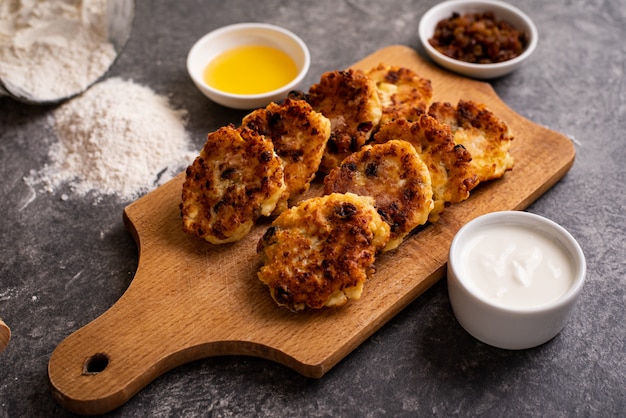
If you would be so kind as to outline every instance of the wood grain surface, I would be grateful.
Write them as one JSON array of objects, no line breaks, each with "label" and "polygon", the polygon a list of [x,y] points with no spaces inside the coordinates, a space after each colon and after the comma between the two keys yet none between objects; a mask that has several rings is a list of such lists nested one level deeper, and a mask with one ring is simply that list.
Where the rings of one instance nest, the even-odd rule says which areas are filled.
[{"label": "wood grain surface", "polygon": [[[444,276],[449,244],[459,228],[477,216],[494,211],[524,209],[558,181],[574,163],[575,151],[569,139],[521,117],[499,99],[489,84],[455,76],[427,63],[411,48],[391,45],[354,64],[354,68],[368,69],[382,62],[411,68],[432,81],[435,100],[455,103],[461,98],[484,103],[497,115],[508,123],[515,136],[511,150],[516,166],[501,179],[480,185],[468,200],[447,209],[436,224],[431,224],[414,234],[396,250],[377,258],[377,273],[367,282],[360,300],[350,302],[342,308],[294,314],[274,304],[267,289],[255,276],[261,262],[255,250],[257,242],[270,223],[262,221],[243,241],[223,246],[215,246],[182,232],[179,208],[184,173],[128,206],[124,212],[124,218],[139,247],[139,264],[134,280],[118,302],[101,316],[65,339],[51,355],[48,371],[51,390],[61,404],[72,411],[82,414],[98,414],[117,408],[159,375],[181,364],[204,357],[226,355],[248,355],[262,357],[285,365],[308,377],[319,378],[418,296]],[[320,192],[320,185],[314,185],[312,195]]]},{"label": "wood grain surface", "polygon": [[2,352],[8,345],[11,338],[11,333],[10,329],[6,323],[0,318],[0,352]]}]

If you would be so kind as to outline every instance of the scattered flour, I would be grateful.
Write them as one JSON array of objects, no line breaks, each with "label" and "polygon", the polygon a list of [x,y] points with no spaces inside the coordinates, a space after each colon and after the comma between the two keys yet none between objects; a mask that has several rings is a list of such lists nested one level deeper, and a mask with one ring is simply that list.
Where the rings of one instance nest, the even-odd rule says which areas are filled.
[{"label": "scattered flour", "polygon": [[102,75],[114,61],[116,54],[114,47],[108,40],[108,33],[106,25],[107,0],[68,1],[12,0],[0,0],[0,77],[9,90],[15,95],[37,101],[55,101],[81,92]]},{"label": "scattered flour", "polygon": [[[193,161],[196,153],[190,150],[186,128],[186,111],[171,108],[167,99],[154,93],[151,89],[120,78],[110,78],[93,86],[83,94],[66,102],[55,110],[53,115],[58,141],[51,146],[49,153],[50,163],[38,172],[33,172],[25,181],[32,187],[53,193],[61,184],[68,183],[75,194],[84,195],[92,191],[100,198],[104,195],[116,195],[124,201],[132,200],[170,179]],[[64,194],[60,199],[65,200],[69,197]]]}]

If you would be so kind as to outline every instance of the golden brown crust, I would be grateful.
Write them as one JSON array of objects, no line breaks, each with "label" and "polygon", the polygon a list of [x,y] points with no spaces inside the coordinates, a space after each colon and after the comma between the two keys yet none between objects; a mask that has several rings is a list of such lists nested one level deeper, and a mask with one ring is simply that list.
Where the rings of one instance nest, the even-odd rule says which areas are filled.
[{"label": "golden brown crust", "polygon": [[302,100],[292,100],[288,98],[281,104],[271,103],[265,108],[256,110],[244,117],[242,125],[254,130],[270,139],[274,146],[275,151],[282,160],[283,164],[286,189],[274,212],[278,214],[288,207],[288,203],[292,204],[309,189],[310,184],[318,170],[327,141],[330,135],[330,122],[328,118],[313,110],[309,104]]},{"label": "golden brown crust", "polygon": [[322,75],[319,83],[311,86],[307,95],[307,99],[314,109],[331,120],[331,134],[326,147],[320,168],[322,172],[327,173],[341,162],[347,155],[360,149],[370,137],[380,120],[382,113],[382,108],[375,83],[360,70],[347,69],[349,70],[327,72]]},{"label": "golden brown crust", "polygon": [[454,136],[455,143],[464,146],[472,156],[471,167],[481,182],[499,178],[508,170],[512,169],[514,160],[509,151],[513,137],[506,123],[494,115],[485,105],[469,101],[460,100],[456,108],[449,103],[434,102],[429,110],[429,114],[441,122],[450,126]]},{"label": "golden brown crust", "polygon": [[406,141],[392,140],[382,144],[366,145],[359,151],[347,157],[340,166],[332,170],[324,179],[324,194],[349,192],[373,198],[378,212],[390,226],[391,234],[390,240],[384,251],[394,250],[414,228],[425,223],[433,206],[431,181],[428,169],[411,144]]},{"label": "golden brown crust", "polygon": [[392,66],[381,64],[367,72],[367,76],[375,82],[382,106],[382,116],[380,122],[381,125],[392,120],[399,119],[406,119],[410,121],[417,120],[421,114],[426,113],[431,103],[433,92],[431,81],[421,77],[412,70],[404,67]]},{"label": "golden brown crust", "polygon": [[410,122],[402,119],[393,121],[383,125],[375,136],[375,142],[382,143],[392,140],[405,140],[412,144],[430,172],[433,192],[434,207],[429,216],[431,222],[436,221],[447,205],[465,200],[469,197],[469,193],[478,183],[475,175],[470,169],[469,163],[471,159],[470,155],[462,146],[455,146],[453,137],[450,128],[427,115],[421,115],[417,121]]},{"label": "golden brown crust", "polygon": [[[512,137],[506,124],[497,118],[483,105],[461,100],[456,107],[446,103],[429,104],[433,95],[430,81],[421,78],[409,69],[380,64],[367,74],[359,70],[334,71],[323,74],[320,81],[305,94],[292,93],[282,104],[272,103],[245,116],[239,129],[229,125],[209,134],[200,154],[187,169],[180,205],[184,231],[218,244],[235,241],[244,237],[260,216],[278,215],[256,246],[264,262],[256,275],[266,285],[276,303],[293,311],[338,306],[360,297],[366,280],[373,272],[376,254],[396,248],[410,232],[427,221],[435,222],[447,205],[465,200],[478,182],[498,177],[513,166],[513,160],[508,151]],[[328,174],[324,180],[324,195],[299,202],[318,170]],[[375,143],[368,145],[372,135]]]},{"label": "golden brown crust", "polygon": [[248,128],[239,128],[229,125],[209,134],[200,154],[186,170],[186,177],[182,190],[181,214],[183,219],[183,231],[203,238],[212,243],[217,244],[232,242],[240,239],[247,234],[260,216],[269,216],[274,209],[285,188],[281,161],[274,151],[272,143],[263,136]]},{"label": "golden brown crust", "polygon": [[295,312],[308,308],[317,309],[345,304],[348,299],[359,299],[364,282],[372,273],[376,254],[385,246],[389,238],[389,227],[377,212],[370,197],[335,193],[330,195],[308,199],[280,214],[258,243],[257,251],[263,255],[264,264],[258,272],[258,279],[268,286],[272,297],[279,306],[283,306]]}]

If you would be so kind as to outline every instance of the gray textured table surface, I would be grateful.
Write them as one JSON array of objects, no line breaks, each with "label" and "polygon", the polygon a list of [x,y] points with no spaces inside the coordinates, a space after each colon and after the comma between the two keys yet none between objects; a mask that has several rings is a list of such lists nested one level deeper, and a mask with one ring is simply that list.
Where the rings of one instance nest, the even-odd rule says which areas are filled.
[{"label": "gray textured table surface", "polygon": [[[473,339],[454,320],[443,279],[373,335],[321,379],[314,381],[266,360],[244,357],[210,358],[187,364],[163,375],[110,415],[115,416],[526,416],[624,416],[626,412],[626,269],[625,219],[626,196],[626,7],[623,1],[529,0],[516,3],[534,19],[541,37],[536,53],[520,71],[492,83],[500,97],[521,115],[570,137],[578,152],[574,166],[564,178],[528,209],[562,224],[579,240],[588,260],[588,278],[582,296],[567,327],[553,341],[534,349],[516,352],[494,349]],[[7,350],[0,354],[0,417],[69,416],[53,399],[47,385],[47,364],[51,353],[66,336],[100,315],[118,300],[132,280],[137,264],[137,250],[121,219],[125,204],[111,196],[94,205],[93,199],[72,196],[61,200],[61,192],[32,194],[22,178],[45,165],[49,148],[55,140],[49,116],[54,107],[34,107],[3,98],[0,102],[0,231],[0,316],[12,327],[13,338]],[[402,43],[420,50],[416,34],[419,17],[436,1],[367,0],[299,2],[271,1],[139,1],[130,42],[107,76],[129,78],[171,98],[173,104],[190,111],[189,130],[198,148],[208,132],[240,118],[241,112],[216,107],[197,91],[185,72],[186,52],[197,38],[218,26],[241,21],[261,21],[281,25],[299,34],[311,48],[312,66],[304,85],[315,83],[323,71],[345,67],[384,46]]]}]

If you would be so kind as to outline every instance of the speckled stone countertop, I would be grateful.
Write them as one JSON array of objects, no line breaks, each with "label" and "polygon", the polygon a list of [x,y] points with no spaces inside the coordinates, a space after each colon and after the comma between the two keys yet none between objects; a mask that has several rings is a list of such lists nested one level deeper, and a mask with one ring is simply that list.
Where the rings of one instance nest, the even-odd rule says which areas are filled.
[{"label": "speckled stone countertop", "polygon": [[[491,83],[500,97],[520,115],[570,137],[577,151],[575,164],[565,177],[527,209],[562,224],[580,242],[588,261],[588,279],[570,322],[554,340],[534,349],[508,352],[482,344],[467,334],[455,320],[449,304],[445,280],[441,280],[380,329],[319,380],[308,379],[285,367],[263,359],[235,356],[207,358],[178,367],[153,381],[110,416],[494,416],[606,417],[626,415],[626,216],[626,149],[624,141],[626,126],[626,8],[622,1],[530,0],[514,2],[535,21],[541,37],[535,54],[521,70]],[[0,357],[0,417],[72,416],[53,399],[47,383],[47,366],[51,353],[64,338],[102,314],[120,298],[131,282],[138,263],[136,245],[122,223],[122,209],[129,203],[110,196],[96,203],[90,197],[62,196],[65,191],[33,194],[22,178],[46,164],[48,152],[55,139],[50,116],[54,106],[31,106],[0,97],[0,231],[0,316],[12,328],[13,338]],[[260,21],[280,25],[301,35],[311,50],[313,64],[304,85],[314,84],[323,71],[343,68],[385,46],[402,43],[420,51],[416,28],[421,15],[436,1],[368,0],[291,2],[279,1],[139,1],[130,41],[106,77],[126,77],[170,97],[173,105],[189,110],[189,131],[199,149],[209,131],[240,118],[243,113],[214,105],[195,89],[185,70],[186,53],[196,39],[219,26],[242,21]]]}]

